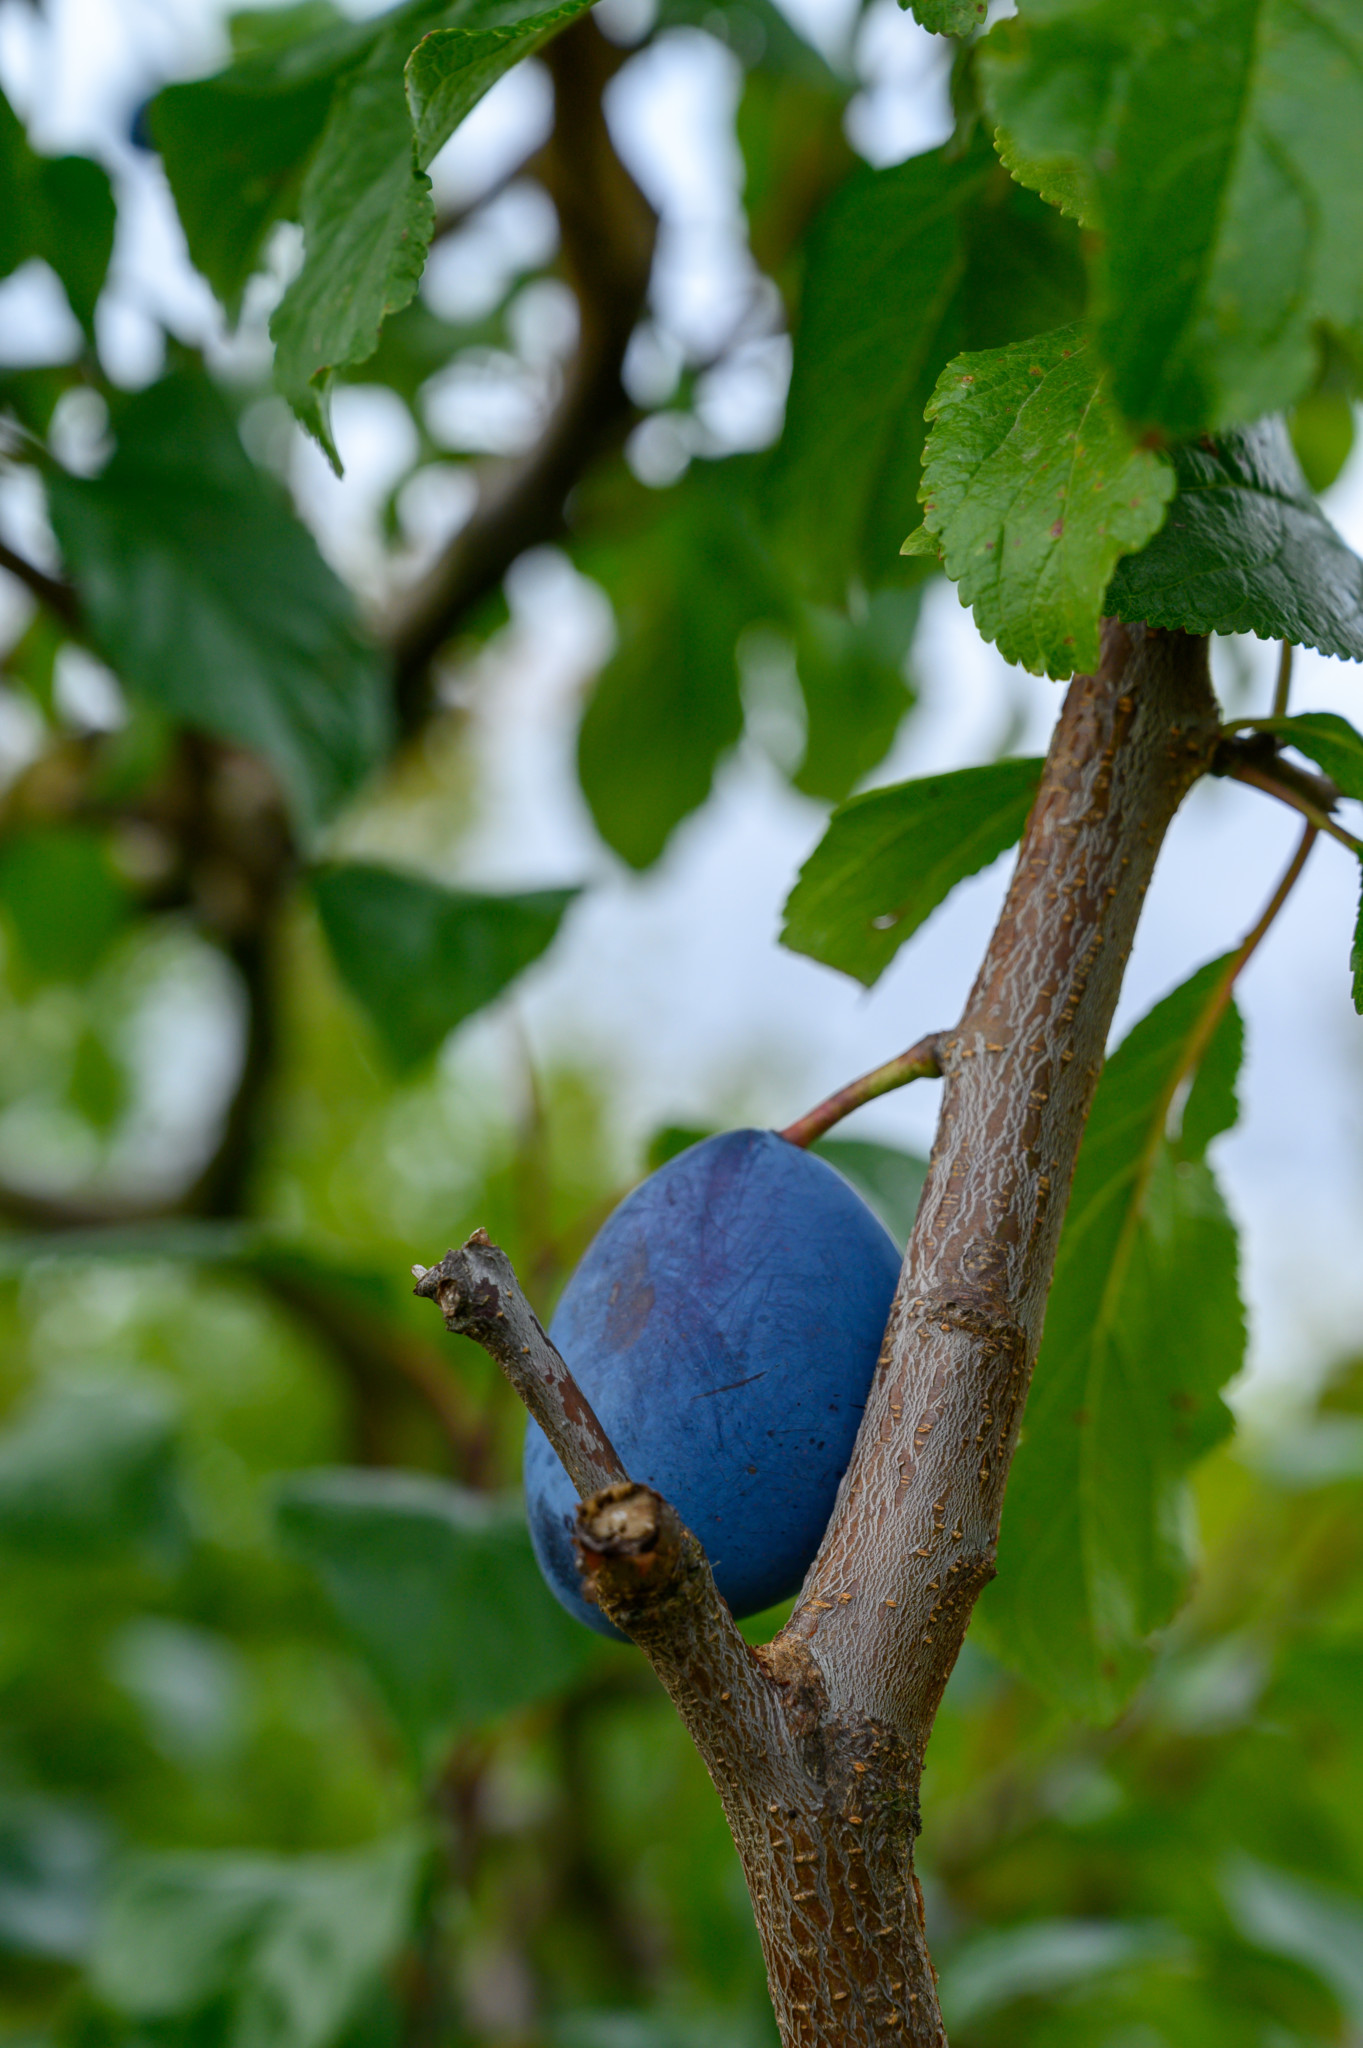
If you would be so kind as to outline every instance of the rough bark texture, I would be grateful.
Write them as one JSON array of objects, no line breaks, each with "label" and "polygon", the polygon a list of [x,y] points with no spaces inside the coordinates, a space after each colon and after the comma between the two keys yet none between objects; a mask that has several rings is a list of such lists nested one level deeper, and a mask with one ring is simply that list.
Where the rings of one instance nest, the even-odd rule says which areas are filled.
[{"label": "rough bark texture", "polygon": [[[1068,1190],[1142,901],[1167,827],[1188,786],[1208,767],[1219,736],[1204,640],[1107,622],[1100,671],[1071,683],[1005,904],[960,1024],[934,1041],[946,1087],[933,1157],[865,1418],[823,1543],[790,1622],[773,1644],[750,1650],[718,1595],[701,1546],[650,1488],[618,1483],[584,1499],[578,1515],[578,1554],[602,1608],[644,1651],[685,1721],[723,1801],[750,1889],[784,2048],[936,2048],[945,2041],[913,1864],[923,1750],[978,1593],[992,1575],[1004,1488],[1038,1342]],[[581,1455],[571,1405],[544,1425],[570,1472]],[[509,1348],[447,1299],[442,1273],[440,1303],[499,1357]],[[555,1352],[547,1370],[554,1387],[570,1376]],[[523,1377],[520,1341],[503,1363]]]}]

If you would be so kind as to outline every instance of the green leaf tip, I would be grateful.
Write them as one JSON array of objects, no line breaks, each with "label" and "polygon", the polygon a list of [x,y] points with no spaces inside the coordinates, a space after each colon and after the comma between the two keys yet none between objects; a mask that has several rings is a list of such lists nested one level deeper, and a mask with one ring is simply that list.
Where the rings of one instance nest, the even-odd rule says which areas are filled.
[{"label": "green leaf tip", "polygon": [[825,836],[806,862],[786,905],[781,943],[870,984],[957,883],[991,863],[1020,837],[1038,787],[1042,764],[1039,759],[1010,759],[890,786],[856,796],[833,813]]},{"label": "green leaf tip", "polygon": [[968,36],[984,25],[988,11],[987,0],[901,0],[901,6],[911,10],[919,25],[930,32],[961,38]]},{"label": "green leaf tip", "polygon": [[926,413],[931,423],[920,490],[925,528],[937,541],[947,570],[985,638],[995,642],[1005,659],[1058,679],[1096,666],[1103,595],[1120,556],[1143,547],[1163,521],[1176,484],[1168,458],[1140,446],[1108,395],[1105,372],[1087,335],[1077,325],[1003,348],[956,357],[941,375]]}]

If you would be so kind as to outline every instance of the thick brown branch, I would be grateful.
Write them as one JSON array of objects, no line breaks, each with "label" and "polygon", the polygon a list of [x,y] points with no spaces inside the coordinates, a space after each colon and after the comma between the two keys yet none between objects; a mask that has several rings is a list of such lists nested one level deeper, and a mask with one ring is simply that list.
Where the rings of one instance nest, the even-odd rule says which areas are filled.
[{"label": "thick brown branch", "polygon": [[523,459],[484,476],[478,507],[427,576],[407,598],[390,630],[400,717],[407,730],[415,729],[428,705],[430,664],[466,614],[497,587],[512,562],[529,548],[557,538],[563,532],[565,499],[589,462],[618,436],[633,412],[619,378],[625,350],[646,301],[656,227],[652,210],[614,152],[602,108],[601,93],[625,55],[603,37],[590,16],[584,16],[549,45],[544,56],[554,79],[557,119],[538,164],[559,214],[565,268],[579,302],[579,341],[560,400],[539,441]]}]

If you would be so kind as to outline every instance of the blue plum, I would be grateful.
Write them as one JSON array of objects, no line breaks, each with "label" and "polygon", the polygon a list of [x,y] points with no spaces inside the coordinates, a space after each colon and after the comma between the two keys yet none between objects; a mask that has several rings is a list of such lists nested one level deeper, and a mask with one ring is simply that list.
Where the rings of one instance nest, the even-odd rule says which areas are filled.
[{"label": "blue plum", "polygon": [[[893,1241],[865,1203],[832,1167],[767,1130],[745,1129],[706,1139],[671,1160],[625,1198],[596,1236],[563,1294],[550,1333],[608,1431],[630,1475],[663,1493],[706,1546],[720,1590],[738,1617],[757,1612],[795,1593],[816,1551],[859,1427],[901,1263]],[[525,1485],[532,1540],[545,1579],[566,1609],[604,1634],[616,1631],[582,1596],[571,1536],[576,1494],[538,1425],[530,1424],[525,1447]]]}]

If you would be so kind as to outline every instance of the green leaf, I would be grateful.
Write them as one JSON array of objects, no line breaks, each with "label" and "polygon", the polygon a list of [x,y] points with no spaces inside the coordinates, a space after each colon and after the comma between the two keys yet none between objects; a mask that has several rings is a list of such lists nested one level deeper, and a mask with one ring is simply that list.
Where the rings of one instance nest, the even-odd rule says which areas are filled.
[{"label": "green leaf", "polygon": [[378,866],[350,864],[323,868],[312,875],[312,892],[334,961],[344,982],[366,1011],[398,1067],[412,1067],[439,1047],[455,1026],[490,1002],[550,944],[576,889],[557,889],[513,895],[488,895],[457,891],[417,876]]},{"label": "green leaf", "polygon": [[566,4],[550,7],[504,25],[477,27],[457,26],[433,31],[422,39],[407,61],[405,77],[408,101],[416,131],[417,158],[421,165],[428,165],[474,105],[513,63],[535,52],[585,10],[590,0],[566,0]]},{"label": "green leaf", "polygon": [[1357,1013],[1363,1016],[1363,879],[1361,880],[1360,904],[1350,957],[1350,965],[1352,972],[1352,999]]},{"label": "green leaf", "polygon": [[355,1469],[310,1473],[287,1481],[278,1510],[284,1538],[318,1576],[337,1615],[424,1767],[435,1765],[459,1730],[496,1718],[567,1687],[601,1656],[601,1648],[557,1606],[539,1574],[519,1503],[494,1502],[423,1474]]},{"label": "green leaf", "polygon": [[151,104],[150,127],[161,154],[192,259],[235,319],[246,283],[259,264],[270,229],[277,220],[296,218],[305,168],[323,133],[338,82],[369,53],[382,30],[382,23],[332,20],[314,24],[305,5],[272,13],[281,37],[272,47],[255,51],[212,78],[167,86]]},{"label": "green leaf", "polygon": [[872,985],[904,943],[959,881],[987,866],[1019,838],[1039,785],[1042,762],[1019,758],[911,781],[858,795],[834,812],[823,840],[804,865],[786,904],[781,943]]},{"label": "green leaf", "polygon": [[1062,677],[1097,666],[1102,598],[1119,556],[1142,547],[1160,526],[1176,483],[1168,460],[1140,447],[1107,395],[1105,374],[1084,331],[1074,327],[1000,350],[959,356],[944,371],[926,413],[932,424],[920,488],[924,521],[983,636],[1032,672]]},{"label": "green leaf", "polygon": [[139,1550],[160,1550],[180,1529],[173,1468],[177,1423],[176,1412],[160,1388],[148,1382],[117,1382],[90,1379],[56,1385],[36,1397],[0,1435],[0,1550],[19,1557],[84,1561]]},{"label": "green leaf", "polygon": [[1356,327],[1363,304],[1363,23],[1344,0],[1306,8],[1290,0],[1033,0],[1021,18],[997,24],[980,52],[979,74],[1007,162],[1043,189],[1065,175],[1088,198],[1096,337],[1114,373],[1114,397],[1132,421],[1182,437],[1256,418],[1296,401],[1313,382],[1318,324]]},{"label": "green leaf", "polygon": [[812,595],[841,607],[856,584],[872,589],[910,579],[898,551],[916,518],[924,410],[944,364],[962,349],[994,347],[1072,320],[1082,310],[1083,276],[1075,229],[1007,179],[982,144],[960,159],[937,151],[883,171],[860,170],[845,182],[809,234],[784,433],[766,481],[771,522]]},{"label": "green leaf", "polygon": [[45,260],[61,279],[74,315],[92,340],[95,307],[106,276],[113,245],[116,209],[108,172],[89,158],[74,155],[57,158],[40,157],[29,146],[23,127],[0,92],[0,189],[5,196],[0,216],[0,278],[34,256]]},{"label": "green leaf", "polygon": [[1307,394],[1293,409],[1288,422],[1293,448],[1311,490],[1318,493],[1328,489],[1339,477],[1352,451],[1355,437],[1354,411],[1348,392],[1343,389],[1318,389]]},{"label": "green leaf", "polygon": [[384,318],[410,303],[420,279],[435,220],[426,168],[463,117],[503,72],[563,28],[587,3],[576,0],[508,22],[506,0],[462,0],[440,7],[427,4],[399,9],[357,70],[341,83],[302,186],[301,213],[305,237],[304,263],[270,322],[276,346],[275,379],[302,422],[317,437],[339,475],[341,467],[329,427],[328,392],[336,371],[366,361],[376,350]]},{"label": "green leaf", "polygon": [[202,376],[179,371],[122,403],[115,419],[118,447],[106,469],[95,479],[58,474],[48,483],[51,518],[100,651],[130,689],[191,726],[260,751],[271,761],[305,825],[333,811],[383,755],[388,733],[387,688],[382,666],[357,635],[350,599],[288,507],[276,483],[248,460],[222,400]]},{"label": "green leaf", "polygon": [[276,382],[303,424],[320,442],[338,475],[342,469],[330,430],[327,397],[334,371],[374,354],[384,317],[410,302],[420,279],[435,219],[429,181],[416,162],[411,118],[402,89],[403,68],[412,42],[409,28],[401,22],[380,38],[365,64],[338,89],[324,133],[302,184],[301,211],[305,237],[304,263],[272,317]]},{"label": "green leaf", "polygon": [[1324,712],[1310,712],[1252,721],[1255,730],[1273,734],[1313,761],[1336,785],[1343,797],[1363,801],[1363,734],[1339,714]]},{"label": "green leaf", "polygon": [[808,718],[804,759],[792,779],[807,794],[838,801],[883,758],[914,699],[904,672],[922,598],[920,585],[906,591],[878,591],[852,616],[814,605],[803,609],[796,639],[797,672]]},{"label": "green leaf", "polygon": [[1189,1567],[1183,1536],[1185,1474],[1231,1425],[1219,1391],[1241,1367],[1246,1334],[1238,1291],[1236,1234],[1202,1154],[1234,1114],[1233,1072],[1240,1045],[1238,1020],[1223,1016],[1186,1106],[1178,1142],[1165,1134],[1179,1079],[1226,962],[1212,961],[1154,1008],[1109,1059],[1094,1100],[1073,1183],[1037,1367],[1002,1518],[998,1577],[981,1604],[982,1626],[1001,1657],[1043,1690],[1090,1719],[1108,1719],[1119,1710],[1147,1668],[1150,1634],[1169,1620],[1186,1589]]},{"label": "green leaf", "polygon": [[[959,37],[967,36],[984,23],[988,11],[987,0],[912,0],[912,12],[919,24],[930,32]],[[901,5],[907,4],[907,0],[901,0]]]},{"label": "green leaf", "polygon": [[108,1851],[106,1833],[96,1816],[83,1808],[45,1798],[12,1794],[0,1796],[0,1953],[79,1963],[89,1943],[97,1904],[104,1887]]},{"label": "green leaf", "polygon": [[131,1856],[115,1877],[101,1917],[91,1969],[92,1986],[106,2004],[145,2023],[187,2018],[220,2003],[226,2017],[225,2048],[325,2048],[336,2040],[402,1947],[410,1929],[422,1849],[414,1836],[407,1833],[353,1852],[299,1857],[192,1852]]},{"label": "green leaf", "polygon": [[901,1247],[906,1244],[913,1226],[927,1171],[927,1160],[887,1145],[862,1140],[821,1138],[809,1148],[834,1166],[862,1195]]},{"label": "green leaf", "polygon": [[941,1996],[944,2015],[952,2028],[969,2028],[988,2015],[1017,2001],[1071,1990],[1148,1960],[1186,1964],[1186,1944],[1172,1927],[1156,1922],[1122,1922],[1089,1918],[1072,1920],[1035,1919],[978,1934],[952,1950],[951,1961],[942,1974]]},{"label": "green leaf", "polygon": [[1108,589],[1104,607],[1115,617],[1198,633],[1254,633],[1262,638],[1285,639],[1348,659],[1363,659],[1363,565],[1325,518],[1306,486],[1282,420],[1272,419],[1224,436],[1219,445],[1202,443],[1173,450],[1179,492],[1163,528],[1142,552],[1119,563]]},{"label": "green leaf", "polygon": [[38,981],[86,982],[128,921],[130,900],[114,873],[100,836],[80,827],[50,826],[17,834],[0,847],[0,903],[25,965]]},{"label": "green leaf", "polygon": [[734,460],[695,466],[630,540],[585,564],[605,584],[615,608],[619,643],[591,698],[579,733],[578,766],[582,787],[600,835],[632,867],[643,870],[658,858],[675,826],[707,797],[719,758],[740,736],[743,724],[735,643],[746,626],[761,618],[780,617],[789,604],[755,538],[748,503],[749,464]]}]

